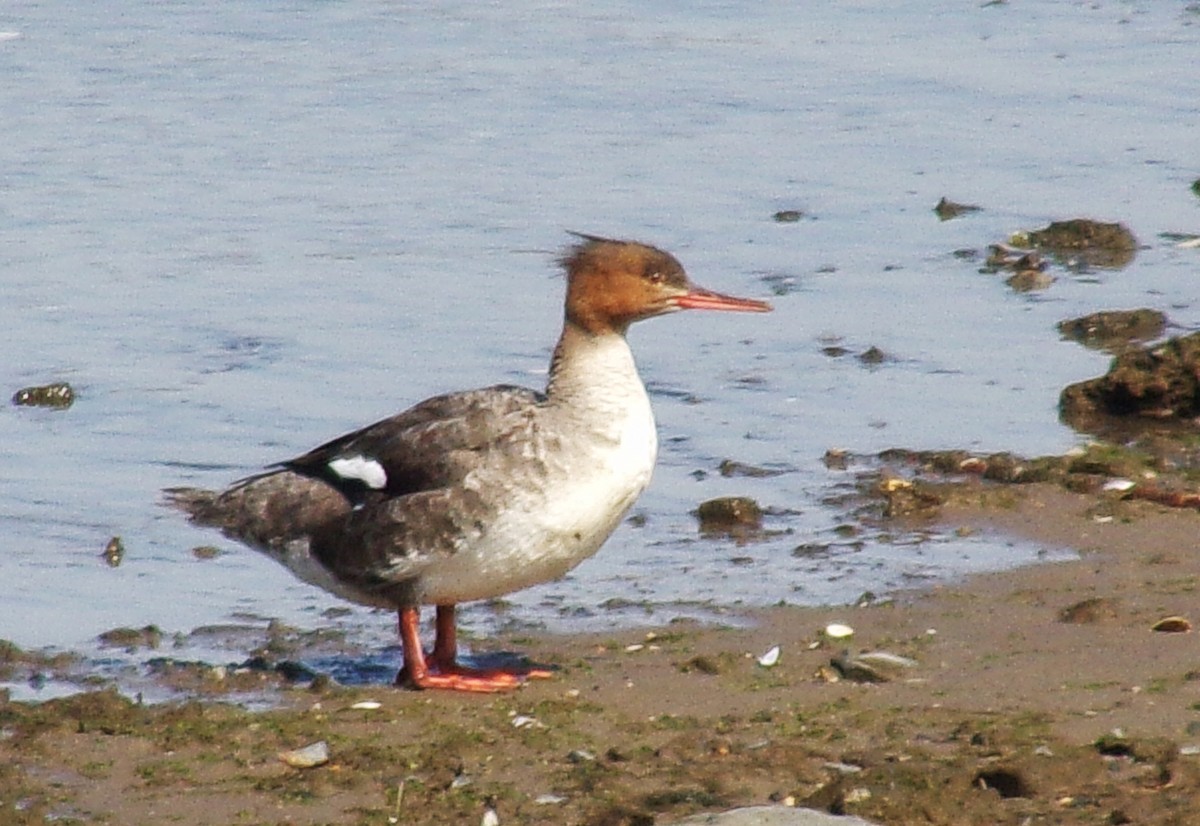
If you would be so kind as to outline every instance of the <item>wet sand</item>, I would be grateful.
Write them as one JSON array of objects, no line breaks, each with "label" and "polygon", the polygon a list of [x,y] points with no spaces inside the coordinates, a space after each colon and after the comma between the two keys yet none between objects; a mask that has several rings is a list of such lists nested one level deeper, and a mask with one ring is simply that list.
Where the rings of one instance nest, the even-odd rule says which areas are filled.
[{"label": "wet sand", "polygon": [[[1169,614],[1196,620],[1200,557],[1196,552],[1197,514],[1143,503],[1104,503],[1048,485],[1019,486],[1009,507],[952,505],[941,516],[946,529],[995,531],[1081,552],[1080,558],[985,575],[865,607],[769,610],[746,629],[679,624],[638,631],[479,641],[479,650],[519,649],[561,668],[556,677],[499,697],[401,692],[385,686],[285,690],[283,708],[256,713],[211,700],[142,708],[107,691],[36,705],[0,704],[0,823],[42,823],[48,815],[67,822],[158,823],[478,823],[490,805],[503,823],[665,824],[688,814],[776,801],[859,815],[881,823],[1188,823],[1200,802],[1200,662],[1194,633],[1155,633],[1150,626]],[[850,651],[883,650],[915,659],[917,666],[882,684],[833,680],[829,661],[839,651],[820,631],[834,620],[854,627]],[[307,770],[287,767],[277,754],[321,740],[329,745],[330,762]],[[756,659],[774,645],[782,647],[778,665],[764,669]],[[1088,599],[1101,599],[1068,623],[1059,613]],[[365,699],[380,703],[376,709],[350,708]]]}]

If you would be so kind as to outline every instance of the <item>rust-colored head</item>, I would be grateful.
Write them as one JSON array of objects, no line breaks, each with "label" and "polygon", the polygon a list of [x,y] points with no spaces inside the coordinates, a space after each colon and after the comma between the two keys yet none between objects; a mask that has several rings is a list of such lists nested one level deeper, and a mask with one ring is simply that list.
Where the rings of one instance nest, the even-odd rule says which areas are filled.
[{"label": "rust-colored head", "polygon": [[571,233],[582,239],[560,259],[568,278],[566,312],[567,320],[592,333],[623,332],[632,322],[683,309],[700,309],[765,312],[772,308],[765,302],[728,296],[706,290],[691,283],[682,265],[669,253],[642,243]]}]

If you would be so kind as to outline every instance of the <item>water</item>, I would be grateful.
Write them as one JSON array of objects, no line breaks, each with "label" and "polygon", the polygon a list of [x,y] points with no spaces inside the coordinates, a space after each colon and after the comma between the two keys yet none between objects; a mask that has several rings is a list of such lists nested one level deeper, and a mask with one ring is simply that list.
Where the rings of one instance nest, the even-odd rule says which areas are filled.
[{"label": "water", "polygon": [[[0,639],[93,652],[101,630],[154,623],[173,634],[245,614],[319,628],[336,600],[299,583],[264,558],[193,528],[156,504],[159,488],[182,484],[216,487],[437,392],[504,381],[539,386],[559,326],[562,285],[552,265],[569,229],[647,240],[675,252],[700,284],[749,296],[777,294],[773,316],[682,315],[639,325],[630,336],[655,402],[663,448],[655,483],[635,508],[646,524],[623,526],[598,555],[564,580],[514,595],[513,618],[559,630],[674,616],[693,602],[719,606],[841,602],[875,591],[1030,561],[1043,549],[990,537],[916,537],[805,561],[790,553],[799,543],[829,541],[841,515],[822,501],[846,477],[820,464],[827,447],[870,452],[893,446],[1059,453],[1080,441],[1055,418],[1061,386],[1103,372],[1106,358],[1057,339],[1055,322],[1099,309],[1157,306],[1186,330],[1200,325],[1199,251],[1178,249],[1158,233],[1199,230],[1195,76],[1200,14],[1182,4],[1119,2],[990,5],[940,2],[621,4],[595,9],[539,2],[62,3],[13,1],[0,10],[0,315],[3,391],[56,379],[71,381],[81,398],[69,411],[0,410]],[[1019,295],[951,255],[1060,218],[1123,220],[1145,245],[1128,269],[1059,276],[1047,291]],[[744,494],[784,513],[768,521],[781,536],[743,547],[698,537],[691,511],[704,498]],[[369,641],[392,640],[392,617],[358,608],[344,623]],[[722,479],[714,470],[723,458],[789,469],[770,479]],[[856,353],[876,345],[894,358],[876,369],[820,352],[833,339]],[[985,211],[940,224],[930,210],[941,196],[984,205]],[[99,553],[114,534],[128,547],[123,565],[109,569]],[[599,607],[610,597],[646,604],[615,615]],[[230,552],[202,562],[189,549],[207,542]],[[475,607],[465,621],[484,631],[498,619]],[[778,209],[804,209],[799,223],[774,223]]]}]

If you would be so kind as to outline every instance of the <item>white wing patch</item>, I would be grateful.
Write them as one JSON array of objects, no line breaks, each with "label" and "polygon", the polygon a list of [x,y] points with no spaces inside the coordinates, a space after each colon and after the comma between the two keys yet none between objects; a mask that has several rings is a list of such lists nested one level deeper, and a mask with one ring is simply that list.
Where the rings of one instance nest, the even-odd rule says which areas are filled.
[{"label": "white wing patch", "polygon": [[387,475],[385,470],[379,462],[360,455],[355,456],[338,458],[329,462],[328,467],[341,478],[351,480],[358,480],[373,490],[383,490],[387,484]]}]

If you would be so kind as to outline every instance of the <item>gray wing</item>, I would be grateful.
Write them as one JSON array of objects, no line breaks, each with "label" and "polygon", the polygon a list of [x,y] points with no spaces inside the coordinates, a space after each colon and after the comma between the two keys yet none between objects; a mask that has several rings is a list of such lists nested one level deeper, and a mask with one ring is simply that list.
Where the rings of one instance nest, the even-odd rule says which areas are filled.
[{"label": "gray wing", "polygon": [[[312,552],[324,567],[361,590],[385,595],[397,602],[409,601],[411,581],[437,560],[454,554],[460,545],[479,536],[491,520],[498,503],[486,500],[473,487],[461,484],[471,472],[503,473],[518,452],[513,443],[537,441],[537,411],[545,397],[520,387],[502,386],[435,397],[399,415],[322,446],[285,466],[294,472],[309,472],[341,491],[356,507],[336,525],[313,536]],[[337,472],[339,460],[378,467],[384,478],[346,478]],[[367,481],[382,483],[373,488]]]},{"label": "gray wing", "polygon": [[544,396],[521,387],[500,386],[433,397],[399,414],[329,442],[268,472],[240,481],[221,493],[182,487],[166,491],[169,504],[188,513],[195,523],[219,528],[225,535],[264,551],[286,564],[292,543],[305,540],[312,556],[340,581],[400,604],[411,601],[412,582],[426,566],[455,551],[456,545],[487,524],[489,517],[488,503],[459,484],[470,472],[512,452],[506,449],[512,439],[530,438]]},{"label": "gray wing", "polygon": [[501,385],[494,387],[442,395],[427,400],[399,414],[329,442],[297,458],[281,463],[284,468],[330,484],[355,505],[454,485],[478,465],[482,455],[506,437],[514,426],[514,418],[532,410],[546,400],[543,395],[520,387]]}]

